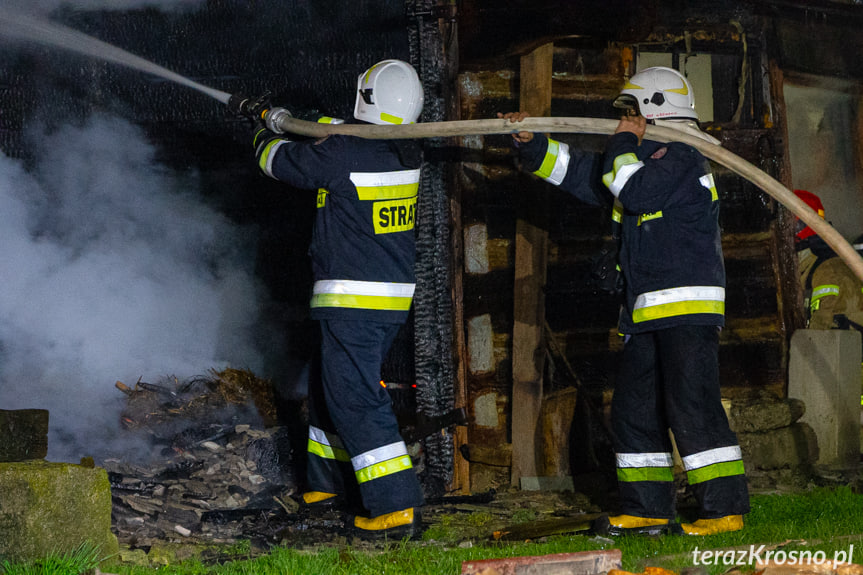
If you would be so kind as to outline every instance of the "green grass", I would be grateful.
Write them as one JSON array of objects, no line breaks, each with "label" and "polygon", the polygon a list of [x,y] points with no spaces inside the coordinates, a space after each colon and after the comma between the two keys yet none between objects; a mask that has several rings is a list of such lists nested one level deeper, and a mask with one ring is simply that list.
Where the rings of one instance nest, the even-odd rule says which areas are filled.
[{"label": "green grass", "polygon": [[6,560],[0,562],[0,573],[7,575],[75,575],[92,572],[102,559],[98,549],[88,544],[83,544],[78,548],[71,552],[60,554],[53,554],[43,560],[24,563],[12,563]]},{"label": "green grass", "polygon": [[[746,516],[746,526],[742,531],[703,537],[664,536],[657,538],[631,537],[609,542],[586,535],[555,536],[538,542],[508,543],[475,540],[470,548],[454,548],[442,545],[427,534],[422,541],[393,543],[384,550],[365,551],[349,547],[320,549],[314,552],[277,547],[268,555],[252,559],[238,559],[219,565],[206,565],[196,560],[159,568],[158,573],[168,575],[343,575],[458,574],[463,561],[617,548],[622,552],[622,569],[641,573],[647,565],[676,570],[694,566],[693,550],[723,550],[723,560],[704,565],[710,574],[724,573],[730,569],[728,550],[734,548],[742,550],[765,545],[760,557],[765,558],[766,551],[805,552],[811,556],[820,550],[827,559],[833,559],[835,553],[848,551],[854,544],[854,563],[863,563],[863,496],[846,487],[833,489],[817,488],[803,493],[776,495],[756,495],[751,498],[752,512]],[[17,570],[19,566],[5,565],[6,575],[74,575],[87,572],[88,562],[45,562],[42,570]],[[126,575],[152,575],[155,570],[141,567],[121,566],[112,571]],[[742,571],[755,571],[755,565],[737,565]],[[481,525],[487,518],[480,513],[475,521]]]}]

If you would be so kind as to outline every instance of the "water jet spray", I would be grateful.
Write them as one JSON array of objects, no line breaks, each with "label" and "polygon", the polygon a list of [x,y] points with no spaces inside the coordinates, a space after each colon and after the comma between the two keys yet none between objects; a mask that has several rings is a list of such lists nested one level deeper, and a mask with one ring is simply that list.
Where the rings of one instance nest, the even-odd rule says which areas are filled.
[{"label": "water jet spray", "polygon": [[[451,137],[473,135],[509,134],[522,130],[555,133],[613,134],[617,123],[613,120],[586,118],[545,117],[527,118],[516,127],[506,119],[454,121],[394,126],[375,125],[320,124],[293,118],[285,108],[268,108],[265,98],[250,99],[238,94],[233,95],[202,85],[147,60],[65,26],[0,9],[0,34],[11,38],[36,42],[69,50],[136,69],[191,88],[219,101],[236,113],[262,119],[273,131],[313,137],[324,137],[331,134],[342,134],[375,139],[407,139]],[[863,259],[840,233],[782,184],[752,164],[718,145],[670,127],[648,126],[644,137],[659,142],[679,141],[698,149],[704,156],[728,168],[752,183],[778,201],[812,228],[843,260],[859,279],[863,282]]]}]

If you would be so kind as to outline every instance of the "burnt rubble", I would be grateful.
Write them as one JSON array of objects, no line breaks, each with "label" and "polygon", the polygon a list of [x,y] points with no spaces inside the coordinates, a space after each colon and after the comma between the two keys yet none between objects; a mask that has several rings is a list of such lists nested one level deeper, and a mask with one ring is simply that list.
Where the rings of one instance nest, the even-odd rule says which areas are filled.
[{"label": "burnt rubble", "polygon": [[295,520],[296,505],[290,498],[296,489],[296,477],[290,432],[287,427],[272,425],[276,420],[272,385],[248,372],[237,370],[226,370],[186,382],[170,381],[154,384],[138,382],[133,389],[119,382],[116,386],[128,396],[128,403],[121,416],[121,423],[126,432],[151,446],[152,452],[146,461],[132,461],[127,457],[107,458],[99,464],[108,472],[112,490],[114,530],[120,542],[144,548],[154,542],[175,539],[191,542],[232,543],[245,538],[278,541],[285,522]]}]

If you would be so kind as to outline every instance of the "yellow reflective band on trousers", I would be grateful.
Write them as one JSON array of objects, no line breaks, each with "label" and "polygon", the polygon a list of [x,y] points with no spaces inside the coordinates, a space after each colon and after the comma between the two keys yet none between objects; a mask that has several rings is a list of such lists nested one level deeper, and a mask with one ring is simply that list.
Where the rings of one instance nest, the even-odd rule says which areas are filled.
[{"label": "yellow reflective band on trousers", "polygon": [[682,458],[683,463],[687,473],[688,480],[691,485],[722,477],[726,477],[745,474],[740,446],[731,446],[716,448],[693,454]]},{"label": "yellow reflective band on trousers", "polygon": [[394,443],[371,450],[355,457],[351,461],[359,484],[407,470],[412,468],[412,463],[405,444],[402,440]]},{"label": "yellow reflective band on trousers", "polygon": [[690,286],[688,287],[673,288],[640,294],[636,299],[632,315],[634,323],[684,315],[701,314],[711,314],[724,315],[725,299],[725,289],[717,286]]},{"label": "yellow reflective band on trousers", "polygon": [[662,481],[669,482],[673,481],[673,462],[671,453],[661,452],[657,453],[616,453],[617,476],[619,481],[624,482],[655,481]]},{"label": "yellow reflective band on trousers", "polygon": [[333,434],[329,434],[318,428],[311,426],[309,428],[309,437],[307,449],[308,453],[326,459],[347,462],[351,460],[350,456],[344,448],[339,437]]},{"label": "yellow reflective band on trousers", "polygon": [[569,149],[568,145],[548,138],[548,145],[544,159],[539,169],[533,172],[533,173],[546,181],[555,185],[559,185],[563,180],[567,172],[570,158]]},{"label": "yellow reflective band on trousers", "polygon": [[349,280],[319,280],[314,284],[311,308],[329,307],[397,311],[405,311],[410,310],[415,284],[384,282],[369,282]]}]

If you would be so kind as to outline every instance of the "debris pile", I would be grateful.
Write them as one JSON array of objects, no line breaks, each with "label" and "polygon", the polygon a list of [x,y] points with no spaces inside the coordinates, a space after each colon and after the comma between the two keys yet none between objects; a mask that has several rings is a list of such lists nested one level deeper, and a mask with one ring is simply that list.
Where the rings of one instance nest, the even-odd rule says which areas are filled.
[{"label": "debris pile", "polygon": [[144,547],[155,541],[176,538],[226,544],[256,536],[271,540],[276,529],[269,524],[274,517],[285,515],[287,495],[293,492],[296,481],[291,463],[291,443],[287,428],[267,425],[277,420],[271,384],[245,371],[226,370],[186,382],[175,381],[156,385],[138,382],[133,389],[119,382],[116,386],[128,395],[128,405],[121,416],[121,422],[128,432],[146,440],[153,446],[153,455],[147,462],[131,462],[125,458],[110,458],[100,463],[108,472],[112,488],[114,529],[120,541]]}]

